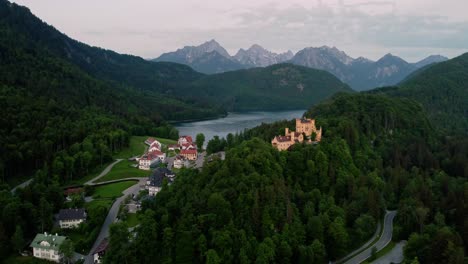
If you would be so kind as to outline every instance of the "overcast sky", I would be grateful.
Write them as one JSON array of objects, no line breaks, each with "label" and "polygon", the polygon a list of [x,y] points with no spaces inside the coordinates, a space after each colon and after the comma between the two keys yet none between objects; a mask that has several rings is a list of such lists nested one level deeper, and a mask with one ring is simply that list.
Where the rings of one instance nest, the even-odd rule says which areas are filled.
[{"label": "overcast sky", "polygon": [[175,50],[186,45],[197,45],[207,40],[215,39],[233,55],[240,48],[247,48],[255,43],[275,52],[290,50],[296,52],[305,47],[316,47],[324,45],[334,46],[354,57],[364,56],[375,60],[387,53],[392,53],[412,62],[432,54],[441,54],[451,58],[468,51],[468,0],[237,0],[233,1],[221,0],[17,0],[13,2],[29,7],[34,14],[71,37],[88,44],[148,58],[158,57],[161,53]]}]

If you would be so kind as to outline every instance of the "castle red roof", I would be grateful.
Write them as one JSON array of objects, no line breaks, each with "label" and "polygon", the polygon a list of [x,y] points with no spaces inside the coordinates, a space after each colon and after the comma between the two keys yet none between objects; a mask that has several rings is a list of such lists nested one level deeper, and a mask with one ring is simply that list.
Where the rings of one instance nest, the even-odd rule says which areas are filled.
[{"label": "castle red roof", "polygon": [[289,136],[276,136],[277,141],[280,142],[286,142],[291,141],[291,137]]}]

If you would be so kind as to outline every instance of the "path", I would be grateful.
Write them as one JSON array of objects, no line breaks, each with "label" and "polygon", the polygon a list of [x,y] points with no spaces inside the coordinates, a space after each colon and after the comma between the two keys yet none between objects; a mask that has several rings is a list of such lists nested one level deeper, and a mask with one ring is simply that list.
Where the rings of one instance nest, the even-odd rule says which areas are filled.
[{"label": "path", "polygon": [[106,185],[108,184],[120,182],[133,180],[140,181],[141,179],[145,179],[145,182],[148,177],[146,176],[144,177],[131,177],[119,179],[106,181],[94,183],[90,183],[89,185],[94,186]]},{"label": "path", "polygon": [[104,176],[108,173],[109,173],[113,166],[123,160],[124,159],[116,159],[116,161],[115,161],[109,165],[96,177],[84,183],[84,185],[92,185],[93,182]]},{"label": "path", "polygon": [[349,260],[343,263],[348,264],[358,264],[363,262],[370,257],[372,252],[372,248],[375,247],[377,248],[377,252],[384,248],[387,244],[391,242],[392,238],[393,228],[393,220],[397,212],[395,211],[387,211],[386,215],[385,215],[383,227],[383,232],[381,236],[377,242]]},{"label": "path", "polygon": [[396,244],[394,248],[389,252],[383,256],[372,262],[372,264],[383,264],[400,263],[403,261],[404,257],[403,253],[403,249],[407,242],[403,240]]},{"label": "path", "polygon": [[[127,196],[133,194],[137,195],[140,190],[140,186],[145,185],[147,178],[136,178],[140,181],[123,191],[124,195],[116,199],[108,213],[108,214],[102,226],[99,234],[85,260],[85,264],[93,264],[93,256],[92,254],[96,249],[99,245],[103,239],[109,236],[109,228],[112,223],[114,223],[117,217],[120,206]],[[134,178],[128,178],[126,179],[121,179],[123,180],[136,179]]]},{"label": "path", "polygon": [[22,188],[23,188],[29,185],[33,180],[33,178],[30,179],[18,185],[11,190],[11,193],[13,193],[17,190],[15,189]]}]

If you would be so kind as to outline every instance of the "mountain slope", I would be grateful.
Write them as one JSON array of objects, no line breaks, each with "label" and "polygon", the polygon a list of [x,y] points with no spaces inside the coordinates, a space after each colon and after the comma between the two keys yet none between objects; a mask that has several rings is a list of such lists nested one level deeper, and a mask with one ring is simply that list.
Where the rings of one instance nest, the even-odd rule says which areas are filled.
[{"label": "mountain slope", "polygon": [[439,55],[431,55],[413,64],[417,68],[421,68],[431,64],[447,61],[448,59],[447,57]]},{"label": "mountain slope", "polygon": [[216,51],[212,51],[206,53],[195,59],[188,65],[199,72],[209,74],[216,73],[220,73],[228,71],[232,71],[246,68],[241,64],[236,61],[221,55]]},{"label": "mountain slope", "polygon": [[432,123],[444,131],[466,133],[468,132],[468,53],[464,54],[451,60],[433,65],[404,82],[397,87],[393,87],[378,89],[372,92],[379,93],[384,93],[391,96],[404,97],[413,99],[421,103],[429,114]]},{"label": "mountain slope", "polygon": [[264,67],[279,63],[281,63],[291,59],[293,57],[293,53],[290,51],[283,53],[279,54],[271,52],[256,44],[253,44],[248,50],[241,49],[237,52],[234,58],[242,64],[251,67]]},{"label": "mountain slope", "polygon": [[380,87],[394,85],[401,81],[414,71],[428,64],[435,63],[446,60],[444,56],[430,56],[425,59],[413,64],[407,62],[402,59],[391,54],[388,54],[375,62],[362,57],[354,59],[343,52],[334,47],[323,46],[318,48],[306,48],[298,52],[290,61],[291,63],[308,67],[325,70],[333,74],[356,90],[361,91],[368,90],[376,87]]},{"label": "mountain slope", "polygon": [[[126,146],[131,134],[157,134],[162,137],[177,137],[177,131],[166,125],[164,119],[199,118],[218,115],[222,111],[202,102],[181,100],[160,91],[176,90],[179,86],[201,76],[186,66],[169,63],[154,64],[137,57],[122,55],[113,52],[87,46],[71,39],[39,20],[26,8],[0,0],[0,103],[3,112],[0,118],[0,177],[2,181],[23,174],[31,177],[36,169],[45,167],[46,175],[57,177],[63,183],[74,177],[81,177],[97,165],[110,160],[113,153]],[[53,166],[65,163],[64,158],[71,162],[78,162],[67,167],[67,173]]]},{"label": "mountain slope", "polygon": [[[0,3],[3,46],[7,50],[5,54],[11,53],[13,67],[15,63],[15,49],[23,51],[42,61],[46,57],[61,61],[79,70],[100,81],[107,84],[107,91],[116,95],[124,93],[127,100],[133,99],[133,103],[128,106],[139,105],[135,109],[172,120],[181,113],[174,115],[172,113],[183,112],[189,115],[192,111],[198,116],[217,115],[213,113],[210,114],[201,108],[209,109],[208,105],[201,103],[203,107],[193,106],[199,102],[185,102],[185,98],[181,99],[170,96],[179,88],[203,76],[184,65],[169,63],[153,63],[135,56],[123,55],[107,50],[86,45],[70,38],[43,22],[32,14],[27,8],[3,1]],[[18,73],[18,78],[22,78],[21,73]],[[74,94],[79,96],[80,92]]]},{"label": "mountain slope", "polygon": [[184,92],[194,96],[211,99],[220,103],[229,110],[237,111],[254,110],[271,110],[298,109],[307,107],[322,100],[335,93],[340,92],[353,92],[350,88],[341,82],[335,77],[327,72],[290,64],[278,64],[264,68],[256,68],[223,73],[207,76],[196,81],[192,84],[191,89]]},{"label": "mountain slope", "polygon": [[246,68],[242,64],[232,58],[224,48],[217,42],[213,39],[198,46],[187,46],[174,52],[165,53],[151,61],[158,62],[173,62],[187,65],[199,72],[209,74],[235,70]]}]

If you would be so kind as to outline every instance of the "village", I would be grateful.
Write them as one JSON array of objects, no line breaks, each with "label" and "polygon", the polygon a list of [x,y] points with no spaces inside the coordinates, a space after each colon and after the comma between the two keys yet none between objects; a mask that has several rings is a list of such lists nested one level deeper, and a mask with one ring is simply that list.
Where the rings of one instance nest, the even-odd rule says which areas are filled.
[{"label": "village", "polygon": [[[144,140],[145,150],[142,155],[130,157],[126,160],[118,159],[107,167],[100,175],[88,181],[82,186],[67,188],[64,193],[67,202],[72,203],[77,197],[87,202],[98,201],[108,198],[100,192],[100,187],[121,184],[124,196],[116,199],[113,203],[96,240],[89,254],[85,255],[73,252],[73,256],[69,256],[73,262],[96,263],[101,263],[108,245],[109,225],[116,221],[120,221],[130,215],[135,215],[140,209],[141,200],[154,198],[165,184],[170,185],[174,182],[177,171],[184,168],[191,168],[200,169],[203,165],[207,156],[205,152],[198,148],[191,136],[180,136],[176,142],[165,141],[172,144],[165,144],[156,138],[150,136]],[[55,216],[54,232],[45,232],[37,234],[30,244],[33,257],[55,262],[62,262],[65,257],[62,249],[69,240],[65,234],[73,234],[84,224],[92,220],[85,207],[61,209]],[[126,168],[127,176],[114,179],[114,177],[105,178],[116,170],[119,165],[124,163],[134,169]],[[210,155],[210,161],[214,156],[224,160],[224,152]],[[87,191],[91,185],[94,189],[94,196],[88,196]],[[114,193],[111,199],[115,198]]]},{"label": "village", "polygon": [[[141,201],[145,199],[152,199],[160,192],[164,185],[171,185],[176,178],[177,172],[184,168],[201,168],[206,160],[211,160],[215,157],[224,160],[225,152],[215,153],[207,157],[206,152],[201,149],[202,144],[196,144],[191,136],[185,135],[179,137],[176,142],[159,140],[154,137],[148,137],[144,140],[145,150],[143,154],[130,157],[125,160],[118,159],[107,167],[100,175],[88,181],[84,185],[66,189],[64,193],[68,202],[72,202],[77,197],[87,202],[97,201],[105,195],[99,188],[106,186],[119,184],[123,187],[117,192],[122,192],[123,196],[117,198],[113,196],[110,208],[103,225],[97,238],[88,254],[84,255],[74,252],[72,256],[68,256],[73,261],[78,261],[86,263],[101,263],[109,244],[108,237],[110,224],[130,218],[134,219],[136,214],[141,209]],[[60,262],[67,256],[62,251],[68,240],[67,234],[74,234],[72,230],[77,230],[85,223],[92,220],[85,207],[62,208],[55,217],[55,225],[54,232],[38,233],[30,245],[33,257],[55,262]],[[322,128],[316,129],[315,119],[297,118],[295,122],[295,132],[285,128],[285,134],[274,137],[271,142],[272,146],[280,151],[287,151],[296,143],[317,144],[322,138]],[[133,168],[125,177],[107,177],[111,171],[124,162]],[[90,187],[95,188],[93,196],[87,196],[86,191]],[[134,226],[129,228],[133,230]]]}]

